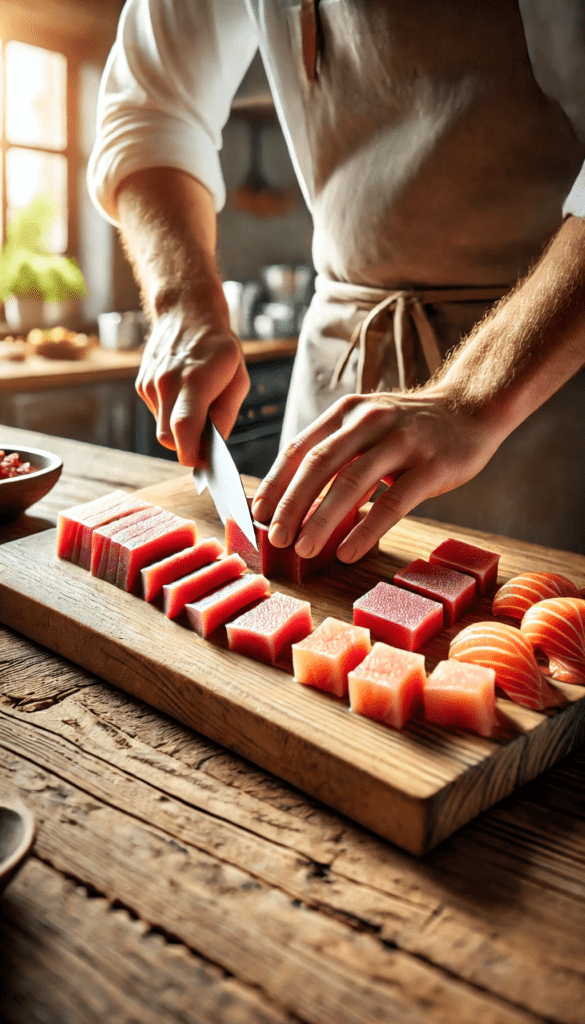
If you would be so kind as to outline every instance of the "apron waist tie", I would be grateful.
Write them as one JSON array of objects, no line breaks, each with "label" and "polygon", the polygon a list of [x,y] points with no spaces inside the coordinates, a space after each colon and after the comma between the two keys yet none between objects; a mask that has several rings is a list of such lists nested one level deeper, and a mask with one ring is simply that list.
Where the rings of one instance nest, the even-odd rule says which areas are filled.
[{"label": "apron waist tie", "polygon": [[[437,303],[464,302],[487,302],[499,300],[510,289],[503,287],[467,287],[429,290],[401,289],[385,294],[382,289],[355,286],[342,282],[326,281],[322,278],[317,278],[317,290],[325,293],[332,299],[354,302],[359,306],[371,307],[351,335],[347,349],[337,363],[329,386],[331,391],[336,388],[355,348],[359,345],[359,354],[356,393],[362,393],[367,350],[367,338],[370,327],[382,312],[393,312],[393,333],[398,372],[399,388],[404,391],[412,374],[413,352],[411,341],[413,335],[419,341],[431,378],[443,362],[443,357],[436,332],[429,318],[425,307]],[[382,298],[375,302],[382,293]]]}]

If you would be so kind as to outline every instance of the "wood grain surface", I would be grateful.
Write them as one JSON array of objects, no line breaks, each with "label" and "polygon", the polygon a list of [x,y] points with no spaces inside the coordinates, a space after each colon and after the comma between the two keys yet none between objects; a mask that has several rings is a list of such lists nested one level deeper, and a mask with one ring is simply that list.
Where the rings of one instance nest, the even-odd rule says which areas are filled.
[{"label": "wood grain surface", "polygon": [[[265,768],[417,855],[423,854],[465,823],[569,752],[585,738],[584,688],[558,684],[569,700],[565,708],[545,713],[532,712],[503,698],[498,704],[510,727],[500,740],[487,740],[462,730],[445,730],[416,717],[402,733],[348,712],[347,703],[296,683],[286,662],[274,668],[226,650],[225,629],[204,641],[179,622],[168,622],[159,609],[90,576],[78,567],[56,559],[53,532],[5,546],[0,552],[0,619],[14,628],[23,628],[27,635]],[[380,552],[351,567],[337,566],[334,572],[318,576],[299,587],[273,580],[273,588],[310,600],[315,626],[330,614],[351,622],[353,601],[381,579],[391,579],[395,570],[417,557],[425,557],[451,531],[442,524],[406,519],[383,540]],[[487,535],[478,541],[501,552],[501,579],[526,569],[553,569],[585,584],[585,557],[543,550]],[[223,534],[209,495],[197,498],[190,475],[138,492],[155,503],[197,521],[199,537]],[[450,638],[467,623],[490,617],[490,598],[484,598],[460,621],[423,649],[429,672],[447,653]]]},{"label": "wood grain surface", "polygon": [[[22,635],[23,623],[15,630],[0,625],[0,792],[14,787],[36,815],[37,831],[34,853],[0,900],[0,1022],[7,1024],[329,1024],[585,1024],[585,748],[581,748],[464,826],[421,859],[414,857],[262,769]],[[133,491],[149,481],[179,479],[185,471],[173,463],[12,429],[2,434],[11,444],[52,449],[64,459],[64,470],[56,489],[20,519],[0,525],[0,543],[53,528],[58,510],[121,486]],[[527,561],[533,549],[511,545],[507,565]]]}]

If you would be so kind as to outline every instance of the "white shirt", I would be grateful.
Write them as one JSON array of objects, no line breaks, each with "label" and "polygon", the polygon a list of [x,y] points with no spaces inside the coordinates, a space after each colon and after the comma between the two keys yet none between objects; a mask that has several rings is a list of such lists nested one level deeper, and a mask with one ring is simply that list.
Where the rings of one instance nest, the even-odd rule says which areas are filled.
[{"label": "white shirt", "polygon": [[[225,204],[225,190],[219,158],[223,128],[229,116],[232,100],[259,45],[277,109],[305,199],[311,208],[313,198],[310,161],[298,87],[286,74],[287,59],[281,34],[287,10],[300,5],[289,0],[127,0],[120,19],[117,37],[103,75],[99,98],[97,136],[88,170],[88,185],[93,201],[110,221],[116,224],[115,191],[123,178],[134,171],[155,166],[171,166],[184,170],[202,182],[211,193],[218,211]],[[544,94],[560,103],[578,138],[585,143],[585,3],[580,0],[518,0],[534,76]],[[564,200],[563,213],[585,217],[585,165]]]}]

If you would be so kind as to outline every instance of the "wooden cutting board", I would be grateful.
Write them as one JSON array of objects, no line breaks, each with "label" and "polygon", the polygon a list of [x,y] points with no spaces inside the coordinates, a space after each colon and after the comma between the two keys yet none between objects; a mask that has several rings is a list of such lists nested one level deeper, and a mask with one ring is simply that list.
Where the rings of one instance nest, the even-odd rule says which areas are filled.
[{"label": "wooden cutting board", "polygon": [[[284,779],[414,854],[424,854],[456,829],[549,766],[585,740],[585,688],[558,684],[570,701],[564,709],[537,714],[503,699],[498,702],[510,725],[509,733],[495,742],[461,730],[446,730],[416,719],[401,733],[351,713],[346,703],[294,682],[289,663],[274,668],[228,651],[223,628],[204,641],[180,622],[167,621],[160,609],[88,575],[84,570],[55,558],[55,530],[5,544],[0,549],[0,620]],[[328,575],[313,578],[301,587],[273,581],[272,588],[310,600],[315,626],[330,614],[351,622],[353,600],[418,556],[425,558],[443,538],[453,534],[501,552],[500,582],[524,570],[558,571],[572,578],[579,587],[585,585],[585,557],[407,517],[382,540],[379,553],[352,567],[339,566]],[[190,475],[138,492],[150,501],[197,521],[200,537],[224,534],[207,493],[198,499]],[[490,617],[490,599],[483,599],[473,611],[423,649],[428,672],[447,654],[449,641],[465,624]]]}]

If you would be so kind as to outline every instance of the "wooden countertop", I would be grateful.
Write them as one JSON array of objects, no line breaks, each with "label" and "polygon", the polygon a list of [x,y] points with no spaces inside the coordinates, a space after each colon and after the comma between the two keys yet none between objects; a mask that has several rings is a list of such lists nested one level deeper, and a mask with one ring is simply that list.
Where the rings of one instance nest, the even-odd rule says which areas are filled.
[{"label": "wooden countertop", "polygon": [[[0,361],[0,391],[39,390],[54,387],[130,379],[134,379],[141,361],[142,350],[121,351],[95,347],[89,351],[86,358],[77,360],[54,360],[34,355],[21,362]],[[294,356],[297,346],[297,339],[250,340],[242,342],[247,363],[251,363]]]},{"label": "wooden countertop", "polygon": [[[15,1024],[141,1020],[142,1024],[557,1024],[585,1022],[585,749],[581,749],[479,817],[419,861],[228,751],[9,629],[0,626],[0,789],[15,786],[36,815],[38,830],[33,854],[6,890],[0,905],[0,1021]],[[174,463],[3,427],[2,435],[11,444],[48,448],[64,458],[64,471],[55,489],[26,515],[0,527],[1,543],[54,526],[58,510],[121,486],[130,490],[184,475],[184,468]]]}]

